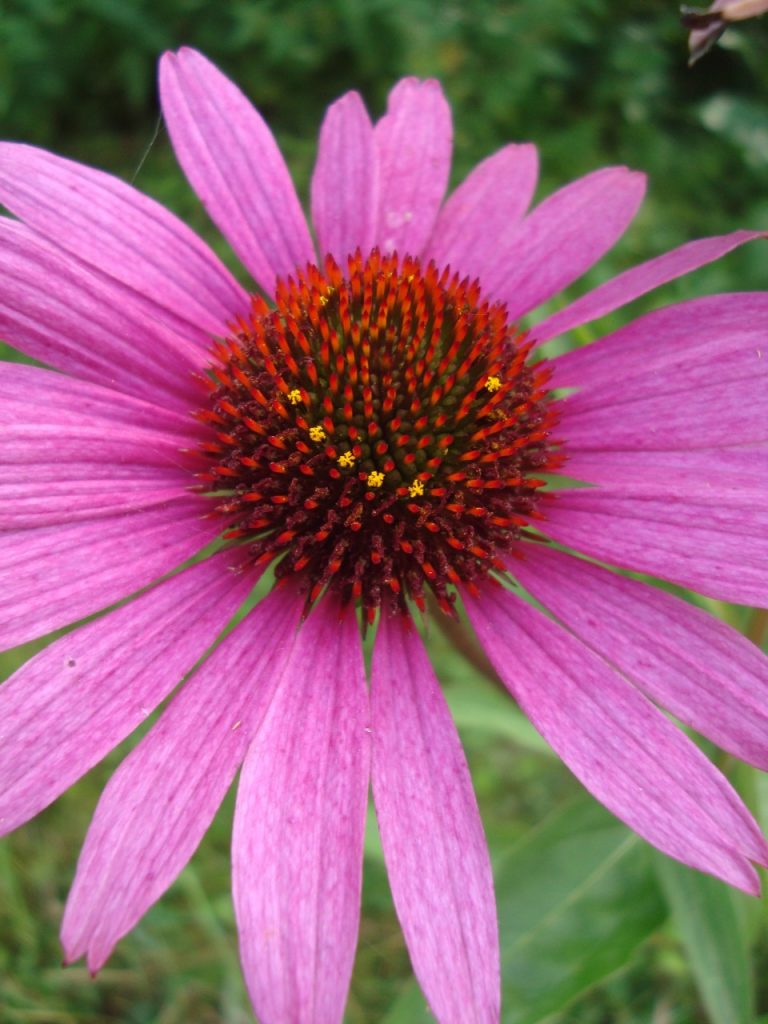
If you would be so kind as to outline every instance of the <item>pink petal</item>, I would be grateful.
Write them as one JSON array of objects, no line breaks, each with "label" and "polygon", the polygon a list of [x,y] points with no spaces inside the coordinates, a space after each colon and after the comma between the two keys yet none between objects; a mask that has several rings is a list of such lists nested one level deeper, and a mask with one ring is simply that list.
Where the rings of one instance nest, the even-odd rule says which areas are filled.
[{"label": "pink petal", "polygon": [[[155,726],[119,767],[102,794],[84,845],[62,924],[62,941],[68,963],[86,954],[89,969],[94,972],[104,964],[118,940],[128,932],[177,877],[205,834],[244,757],[249,741],[272,699],[277,682],[273,659],[274,650],[290,650],[304,600],[285,587],[268,596],[221,644],[176,695]],[[269,644],[254,644],[254,637],[269,637]]]},{"label": "pink petal", "polygon": [[154,587],[129,603],[55,641],[21,667],[0,690],[0,833],[11,831],[43,809],[99,761],[140,724],[188,672],[242,603],[252,584],[252,577],[231,572],[231,556],[221,555],[194,566]]},{"label": "pink petal", "polygon": [[567,450],[681,450],[752,444],[768,439],[768,355],[765,340],[768,324],[768,294],[716,296],[652,312],[589,347],[557,358],[555,381],[558,387],[580,386],[582,390],[560,401],[558,435],[567,440]]},{"label": "pink petal", "polygon": [[246,758],[239,787],[233,834],[233,892],[246,982],[261,1024],[300,1021],[304,1024],[336,1024],[341,1021],[352,967],[359,921],[363,839],[369,772],[368,705],[363,661],[356,616],[348,613],[339,619],[339,610],[325,603],[312,612],[292,649],[276,651],[274,670],[280,685]]},{"label": "pink petal", "polygon": [[736,756],[765,770],[768,766],[768,658],[738,632],[700,609],[667,593],[634,580],[610,573],[594,565],[541,545],[526,545],[525,558],[509,566],[517,580],[586,644],[628,676],[645,693],[673,713],[678,718]]},{"label": "pink petal", "polygon": [[497,671],[533,723],[582,783],[618,817],[663,852],[756,895],[760,882],[748,860],[767,863],[768,849],[758,827],[729,783],[679,729],[597,655],[558,625],[496,584],[484,587],[480,599],[466,599],[466,607],[479,638]]},{"label": "pink petal", "polygon": [[499,1021],[500,988],[498,936],[491,866],[469,772],[455,726],[415,629],[399,619],[381,617],[372,664],[371,707],[373,736],[372,775],[375,802],[390,884],[416,975],[436,1018],[443,1024],[476,1024]]},{"label": "pink petal", "polygon": [[248,297],[212,251],[189,228],[158,203],[111,175],[29,146],[10,143],[0,143],[0,201],[17,216],[74,255],[133,290],[132,301],[138,305],[141,296],[145,312],[207,346],[212,334],[227,334],[227,324],[249,308]]},{"label": "pink petal", "polygon": [[[0,410],[4,431],[10,428],[26,406],[28,411],[26,419],[31,420],[46,416],[57,430],[97,420],[105,433],[114,434],[119,430],[135,428],[144,432],[145,465],[160,464],[164,461],[155,458],[154,443],[149,443],[148,431],[154,432],[157,440],[167,434],[167,442],[176,446],[174,460],[178,459],[178,448],[194,445],[203,435],[200,427],[186,410],[181,412],[150,402],[116,392],[108,386],[102,386],[25,364],[0,361]],[[77,462],[85,457],[82,450]]]},{"label": "pink petal", "polygon": [[677,451],[618,450],[614,451],[569,450],[566,473],[572,478],[605,485],[621,485],[622,491],[670,496],[681,496],[696,490],[722,493],[725,502],[729,500],[733,491],[743,492],[748,491],[764,492],[768,473],[768,444],[746,447],[707,448]]},{"label": "pink petal", "polygon": [[0,650],[12,647],[92,614],[138,590],[185,561],[213,540],[221,528],[220,520],[200,518],[211,509],[208,500],[189,496],[144,511],[108,518],[6,533],[6,542],[0,550],[0,573],[4,574],[4,585],[0,597]]},{"label": "pink petal", "polygon": [[688,243],[661,256],[638,265],[616,276],[544,320],[534,328],[533,333],[539,343],[605,315],[656,288],[719,258],[748,241],[767,236],[762,232],[737,231],[727,235],[708,238]]},{"label": "pink petal", "polygon": [[0,336],[30,356],[82,379],[182,411],[193,409],[199,404],[199,390],[191,375],[204,367],[207,358],[201,348],[146,315],[141,302],[133,302],[126,286],[98,275],[40,237],[28,227],[0,217],[0,274],[4,282],[0,302]]},{"label": "pink petal", "polygon": [[311,184],[312,219],[317,233],[320,256],[330,253],[343,269],[347,257],[359,247],[364,258],[374,245],[378,206],[378,164],[372,125],[359,93],[350,92],[330,106],[321,125],[318,153]]},{"label": "pink petal", "polygon": [[418,256],[424,248],[432,232],[448,181],[452,147],[451,112],[438,82],[432,80],[420,81],[415,78],[406,78],[398,82],[389,95],[387,112],[374,127],[380,170],[379,214],[375,242],[386,252],[396,250],[401,257],[406,254]]},{"label": "pink petal", "polygon": [[273,293],[276,277],[286,277],[316,258],[311,239],[290,175],[269,127],[238,88],[201,54],[185,46],[177,53],[166,53],[160,63],[160,92],[163,112],[176,155],[189,181],[213,219],[251,274],[266,292]]},{"label": "pink petal", "polygon": [[[507,146],[478,164],[464,181],[451,195],[441,210],[427,249],[427,254],[440,267],[449,265],[463,276],[480,279],[481,283],[493,273],[499,263],[513,265],[518,256],[516,246],[506,250],[498,244],[513,236],[514,230],[526,212],[533,196],[538,176],[538,158],[536,147],[530,144]],[[493,245],[489,244],[489,224],[496,233]]]},{"label": "pink petal", "polygon": [[3,425],[6,429],[7,446],[0,454],[0,463],[9,466],[55,465],[57,455],[63,474],[68,464],[90,465],[108,470],[113,459],[116,471],[131,464],[141,469],[152,467],[162,470],[169,481],[183,478],[188,487],[196,483],[189,460],[180,438],[163,432],[117,424],[104,417],[83,414],[80,418],[61,409],[40,407],[40,418],[32,419],[35,407],[28,403],[8,400],[4,405],[0,422],[18,413],[10,426]]},{"label": "pink petal", "polygon": [[555,361],[556,370],[555,385],[561,388],[576,387],[607,400],[609,396],[631,400],[635,393],[622,385],[625,379],[655,377],[657,392],[667,393],[679,372],[696,374],[705,365],[713,382],[719,380],[720,359],[752,353],[756,361],[765,357],[765,335],[768,328],[768,296],[764,293],[733,293],[696,299],[652,311],[599,340],[558,357]]},{"label": "pink petal", "polygon": [[501,236],[493,243],[502,252],[515,255],[490,265],[481,282],[485,293],[507,304],[509,320],[515,320],[553,296],[582,275],[610,249],[623,234],[637,211],[645,193],[645,176],[622,167],[601,169],[569,184],[546,199],[526,218],[508,233],[497,225],[493,227]]},{"label": "pink petal", "polygon": [[647,573],[723,600],[752,605],[768,605],[768,505],[765,500],[765,490],[724,493],[699,490],[677,496],[601,488],[558,491],[546,511],[546,521],[540,527],[547,536],[592,557],[639,572]]},{"label": "pink petal", "polygon": [[709,365],[692,366],[662,383],[653,372],[638,378],[623,378],[620,391],[601,397],[585,392],[562,400],[557,434],[566,440],[567,450],[682,450],[754,444],[768,440],[768,388],[766,384],[768,361],[755,350],[746,350],[729,358],[723,357],[720,377],[715,374],[715,360]]},{"label": "pink petal", "polygon": [[192,455],[185,455],[180,449],[193,446],[198,429],[190,417],[183,417],[119,393],[49,371],[16,363],[0,363],[0,430],[4,439],[0,451],[0,528],[15,529],[107,516],[160,504],[180,496],[194,483]]},{"label": "pink petal", "polygon": [[133,468],[135,473],[123,477],[116,473],[105,479],[93,478],[88,467],[79,466],[77,474],[56,472],[59,467],[52,461],[45,466],[46,475],[55,479],[40,479],[38,464],[21,473],[14,472],[14,483],[0,482],[0,530],[16,530],[110,517],[163,505],[185,493],[189,482],[188,475],[180,473],[175,483],[167,470]]}]

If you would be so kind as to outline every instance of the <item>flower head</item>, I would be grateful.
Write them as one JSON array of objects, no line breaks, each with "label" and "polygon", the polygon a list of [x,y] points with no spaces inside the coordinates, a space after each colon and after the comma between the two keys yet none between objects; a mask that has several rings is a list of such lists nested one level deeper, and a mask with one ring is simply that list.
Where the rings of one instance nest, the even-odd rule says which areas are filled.
[{"label": "flower head", "polygon": [[[445,612],[451,612],[457,584],[470,584],[504,568],[501,555],[511,552],[536,509],[543,480],[534,476],[560,463],[550,436],[555,407],[548,400],[550,369],[546,363],[530,366],[531,344],[509,327],[503,306],[482,301],[479,287],[413,257],[383,256],[376,248],[364,261],[359,251],[349,257],[344,272],[330,255],[322,271],[310,264],[277,288],[275,308],[255,297],[250,315],[218,350],[210,372],[210,396],[197,418],[216,429],[216,441],[202,444],[211,466],[198,475],[214,493],[226,492],[216,509],[231,522],[225,536],[247,542],[254,562],[275,561],[278,578],[300,575],[310,608],[325,592],[337,592],[344,605],[359,603],[371,625],[382,605],[408,614],[408,600],[425,609],[425,591],[431,591]],[[320,451],[310,443],[319,427],[326,445]]]},{"label": "flower head", "polygon": [[684,26],[691,29],[689,37],[690,65],[694,64],[711,49],[730,24],[765,14],[768,10],[768,0],[715,0],[708,8],[703,9],[686,5],[681,6],[681,19]]},{"label": "flower head", "polygon": [[[233,841],[234,897],[246,980],[262,1024],[341,1020],[357,937],[366,797],[371,782],[393,895],[416,973],[439,1022],[499,1021],[499,958],[490,863],[459,739],[411,616],[418,609],[456,616],[459,599],[505,685],[574,773],[617,815],[670,855],[754,893],[767,844],[737,794],[656,703],[736,755],[766,767],[765,659],[736,632],[670,594],[601,566],[599,562],[653,575],[722,599],[764,603],[768,557],[765,523],[768,294],[715,296],[657,310],[588,346],[549,358],[541,345],[756,237],[745,231],[694,242],[626,272],[542,320],[534,310],[595,263],[625,231],[643,197],[644,178],[621,167],[602,170],[564,188],[527,213],[538,173],[534,147],[513,144],[483,161],[444,203],[451,146],[450,113],[437,83],[402,80],[375,126],[354,92],[332,105],[323,123],[310,195],[316,247],[282,158],[265,123],[235,86],[197,52],[184,50],[162,58],[160,95],[173,146],[188,178],[256,284],[246,293],[202,241],[161,206],[106,174],[19,144],[0,145],[0,199],[19,220],[0,219],[0,331],[15,346],[54,369],[1,363],[4,484],[0,512],[13,542],[4,549],[3,641],[9,647],[133,598],[48,645],[0,689],[0,823],[6,832],[36,814],[119,742],[191,674],[106,787],[85,842],[61,931],[68,961],[84,954],[94,970],[185,866],[240,767]],[[219,644],[213,646],[268,564],[278,583]],[[360,633],[376,630],[368,690]]]}]

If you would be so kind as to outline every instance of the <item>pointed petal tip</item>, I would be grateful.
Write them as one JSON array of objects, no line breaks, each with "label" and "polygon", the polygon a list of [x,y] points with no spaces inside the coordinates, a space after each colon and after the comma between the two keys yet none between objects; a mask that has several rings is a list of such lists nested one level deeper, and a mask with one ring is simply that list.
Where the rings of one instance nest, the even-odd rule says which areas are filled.
[{"label": "pointed petal tip", "polygon": [[98,974],[104,966],[106,962],[109,958],[114,947],[111,947],[104,951],[97,951],[93,949],[88,950],[86,956],[86,964],[90,977],[95,980]]},{"label": "pointed petal tip", "polygon": [[627,167],[626,169],[630,177],[636,182],[646,188],[648,181],[648,176],[646,172]]},{"label": "pointed petal tip", "polygon": [[342,108],[348,108],[353,107],[357,109],[361,109],[367,113],[363,97],[359,91],[353,89],[344,93],[328,106],[329,111],[331,107]]},{"label": "pointed petal tip", "polygon": [[59,939],[63,950],[62,967],[72,966],[84,956],[85,965],[90,977],[94,979],[104,966],[112,953],[115,943],[105,947],[103,940],[93,934],[87,935],[68,914],[66,908],[61,926]]},{"label": "pointed petal tip", "polygon": [[[759,897],[761,893],[761,883],[760,878],[749,857],[733,847],[727,848],[720,846],[720,852],[725,855],[713,860],[698,861],[694,858],[673,856],[673,858],[692,870],[714,878],[724,884],[753,897]],[[669,856],[665,851],[661,852]]]},{"label": "pointed petal tip", "polygon": [[725,879],[731,885],[750,896],[760,899],[761,893],[761,880],[754,868],[748,861],[744,865],[739,879]]},{"label": "pointed petal tip", "polygon": [[61,944],[63,953],[61,964],[62,968],[68,968],[74,965],[86,952],[86,948],[84,944],[75,940],[68,933],[70,930],[67,925],[66,914],[61,926],[59,940]]}]

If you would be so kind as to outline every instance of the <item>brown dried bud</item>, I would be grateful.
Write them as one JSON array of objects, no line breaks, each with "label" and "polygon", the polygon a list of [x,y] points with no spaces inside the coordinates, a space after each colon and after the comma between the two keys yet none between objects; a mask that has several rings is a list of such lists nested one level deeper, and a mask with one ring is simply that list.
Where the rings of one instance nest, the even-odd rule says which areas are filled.
[{"label": "brown dried bud", "polygon": [[706,10],[685,5],[681,6],[681,20],[684,27],[692,29],[689,36],[690,66],[710,50],[726,29],[730,23],[756,17],[768,12],[768,0],[716,0]]}]

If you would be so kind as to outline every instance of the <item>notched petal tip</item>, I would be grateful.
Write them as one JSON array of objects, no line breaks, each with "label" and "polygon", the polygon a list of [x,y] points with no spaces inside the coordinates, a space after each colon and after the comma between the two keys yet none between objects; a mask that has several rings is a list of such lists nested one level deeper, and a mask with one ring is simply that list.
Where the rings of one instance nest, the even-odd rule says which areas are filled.
[{"label": "notched petal tip", "polygon": [[[768,842],[762,834],[760,834],[760,844],[762,848],[759,856],[752,855],[752,858],[758,866],[768,869]],[[759,883],[758,885],[758,892],[759,890]]]},{"label": "notched petal tip", "polygon": [[434,79],[422,79],[416,76],[404,76],[395,83],[390,90],[388,95],[390,99],[396,96],[403,91],[410,88],[419,88],[428,82],[434,82]]},{"label": "notched petal tip", "polygon": [[592,172],[586,175],[584,180],[591,179],[596,180],[601,177],[609,178],[618,183],[622,183],[625,187],[640,190],[642,196],[645,192],[648,182],[648,176],[646,172],[624,165],[612,165]]},{"label": "notched petal tip", "polygon": [[158,62],[159,75],[162,81],[163,75],[175,72],[183,73],[191,69],[192,64],[196,64],[199,70],[215,72],[221,74],[213,63],[199,51],[192,47],[182,46],[176,49],[168,49],[162,53]]},{"label": "notched petal tip", "polygon": [[416,101],[436,103],[443,107],[450,118],[450,106],[444,92],[441,82],[433,78],[423,79],[413,76],[408,76],[399,80],[388,93],[387,106],[387,114],[394,113],[401,104]]},{"label": "notched petal tip", "polygon": [[178,48],[176,52],[177,56],[181,59],[190,60],[194,60],[211,67],[215,67],[211,61],[200,51],[193,47],[184,45]]},{"label": "notched petal tip", "polygon": [[179,51],[169,49],[162,53],[158,61],[158,74],[161,79],[165,74],[170,72],[175,69],[178,62]]}]

